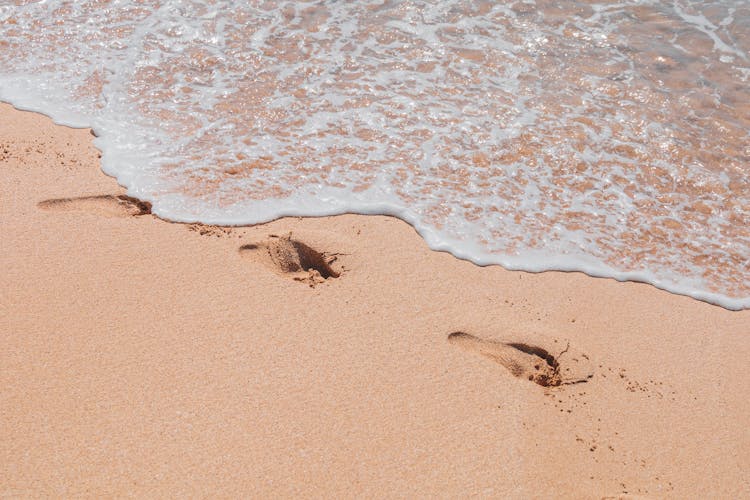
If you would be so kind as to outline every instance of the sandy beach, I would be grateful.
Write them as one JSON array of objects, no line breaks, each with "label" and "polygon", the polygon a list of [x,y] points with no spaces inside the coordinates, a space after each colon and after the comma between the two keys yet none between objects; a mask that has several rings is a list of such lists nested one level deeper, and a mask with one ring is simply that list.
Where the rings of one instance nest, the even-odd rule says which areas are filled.
[{"label": "sandy beach", "polygon": [[90,131],[59,127],[42,115],[18,111],[0,104],[0,347],[0,497],[205,496],[599,498],[750,498],[750,389],[750,311],[733,312],[646,285],[558,272],[532,274],[476,265],[430,249],[409,225],[392,217],[348,215],[324,218],[290,218],[252,227],[226,228],[166,222],[151,215],[147,205],[127,197],[116,181],[102,173]]}]

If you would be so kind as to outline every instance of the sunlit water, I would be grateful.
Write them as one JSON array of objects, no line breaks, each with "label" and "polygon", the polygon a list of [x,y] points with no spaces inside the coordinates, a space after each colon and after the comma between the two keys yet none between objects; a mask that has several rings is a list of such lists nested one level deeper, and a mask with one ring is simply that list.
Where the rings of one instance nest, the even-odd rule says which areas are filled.
[{"label": "sunlit water", "polygon": [[750,307],[750,0],[585,2],[391,1],[260,2],[123,0],[0,1],[0,97],[18,106],[44,112],[63,124],[94,127],[105,170],[138,197],[152,202],[156,214],[172,220],[225,224],[259,223],[285,215],[318,215],[348,212],[393,214],[413,224],[431,246],[480,263],[530,270],[582,270],[589,274],[647,281],[659,287],[736,309]]}]

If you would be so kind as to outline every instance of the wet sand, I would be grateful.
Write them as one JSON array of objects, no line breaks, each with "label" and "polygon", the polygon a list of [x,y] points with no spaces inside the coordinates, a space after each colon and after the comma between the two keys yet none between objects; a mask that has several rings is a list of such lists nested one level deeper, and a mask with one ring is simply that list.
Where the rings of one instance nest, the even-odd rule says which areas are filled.
[{"label": "wet sand", "polygon": [[326,218],[290,218],[255,227],[229,228],[169,223],[155,217],[101,171],[89,131],[56,126],[45,117],[0,105],[0,270],[0,497],[81,496],[439,496],[616,498],[620,496],[739,498],[750,492],[746,471],[750,468],[749,397],[750,311],[733,312],[645,285],[556,272],[531,274],[475,265],[429,249],[410,226],[392,217],[346,215]]}]

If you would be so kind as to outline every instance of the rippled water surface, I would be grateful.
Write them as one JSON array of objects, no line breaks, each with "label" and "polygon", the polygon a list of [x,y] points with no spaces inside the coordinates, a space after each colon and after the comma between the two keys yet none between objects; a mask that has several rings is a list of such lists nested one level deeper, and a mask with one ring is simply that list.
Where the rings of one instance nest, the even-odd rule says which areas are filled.
[{"label": "rippled water surface", "polygon": [[152,201],[156,213],[172,220],[238,224],[266,221],[285,214],[314,215],[353,212],[394,214],[412,223],[432,246],[482,264],[498,263],[510,268],[582,270],[590,274],[640,280],[732,308],[750,308],[750,0],[585,2],[385,1],[262,2],[123,0],[0,1],[0,98],[75,126],[94,126],[105,169],[137,196]]}]

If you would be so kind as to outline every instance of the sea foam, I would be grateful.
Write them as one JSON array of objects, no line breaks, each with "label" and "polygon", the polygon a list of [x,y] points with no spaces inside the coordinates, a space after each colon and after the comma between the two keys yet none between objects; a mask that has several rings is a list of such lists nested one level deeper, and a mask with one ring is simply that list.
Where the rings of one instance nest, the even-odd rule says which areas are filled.
[{"label": "sea foam", "polygon": [[328,215],[349,212],[394,215],[412,224],[431,246],[482,265],[499,264],[509,269],[582,271],[592,275],[647,282],[661,288],[733,309],[750,308],[750,5],[737,0],[705,1],[559,2],[422,1],[290,2],[48,0],[7,2],[0,6],[0,98],[21,108],[42,112],[65,125],[94,128],[104,170],[139,198],[150,201],[157,216],[176,221],[239,225],[264,222],[286,215]]}]

